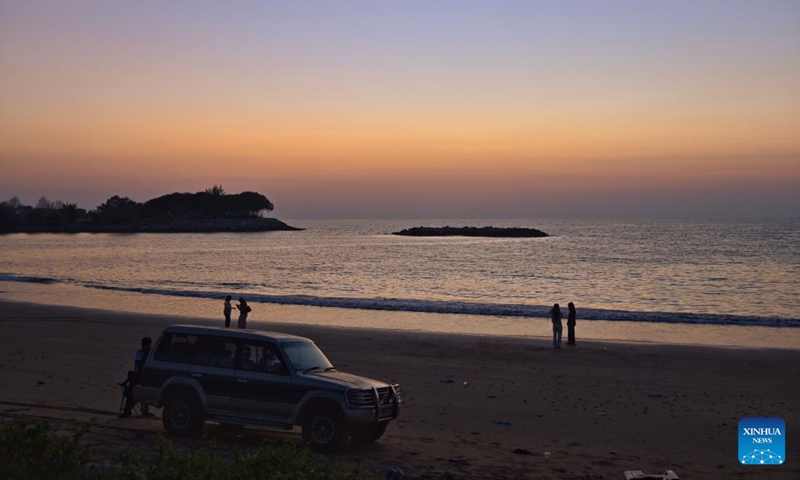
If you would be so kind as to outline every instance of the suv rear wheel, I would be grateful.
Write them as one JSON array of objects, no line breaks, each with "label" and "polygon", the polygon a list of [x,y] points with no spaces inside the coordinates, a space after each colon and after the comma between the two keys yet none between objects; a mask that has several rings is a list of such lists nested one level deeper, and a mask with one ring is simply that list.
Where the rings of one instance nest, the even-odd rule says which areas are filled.
[{"label": "suv rear wheel", "polygon": [[378,440],[385,432],[389,422],[383,422],[381,423],[373,424],[365,426],[351,427],[349,433],[354,443],[361,444],[369,444]]},{"label": "suv rear wheel", "polygon": [[185,394],[178,394],[172,396],[166,400],[162,418],[164,427],[169,435],[179,437],[196,436],[201,432],[204,421],[202,411],[198,401],[193,395]]},{"label": "suv rear wheel", "polygon": [[310,447],[316,451],[326,453],[333,452],[339,449],[345,439],[345,423],[342,414],[334,407],[324,406],[326,407],[316,407],[306,415],[302,427],[302,432],[304,440],[308,443]]}]

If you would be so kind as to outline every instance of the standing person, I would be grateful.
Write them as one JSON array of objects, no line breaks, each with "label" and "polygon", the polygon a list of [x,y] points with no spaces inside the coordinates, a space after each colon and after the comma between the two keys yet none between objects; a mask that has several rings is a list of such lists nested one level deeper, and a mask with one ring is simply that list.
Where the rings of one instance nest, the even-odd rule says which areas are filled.
[{"label": "standing person", "polygon": [[550,311],[551,318],[553,329],[553,343],[555,349],[560,349],[561,345],[562,329],[563,331],[562,319],[563,317],[558,303],[556,303]]},{"label": "standing person", "polygon": [[240,313],[239,314],[238,323],[237,325],[239,329],[246,329],[246,322],[248,314],[251,310],[251,309],[243,297],[239,297],[239,302],[236,306]]},{"label": "standing person", "polygon": [[231,295],[227,295],[224,302],[224,307],[223,312],[225,319],[225,327],[228,328],[230,327],[232,307],[231,302],[232,298]]},{"label": "standing person", "polygon": [[576,310],[573,302],[568,302],[568,318],[567,322],[568,332],[568,338],[567,345],[575,345],[575,334],[576,314]]}]

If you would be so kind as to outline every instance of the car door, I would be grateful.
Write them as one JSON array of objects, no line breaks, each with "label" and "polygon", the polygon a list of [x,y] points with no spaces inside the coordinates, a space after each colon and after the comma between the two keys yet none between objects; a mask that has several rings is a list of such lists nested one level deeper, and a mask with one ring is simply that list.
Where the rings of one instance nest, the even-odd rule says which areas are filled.
[{"label": "car door", "polygon": [[205,393],[209,409],[227,409],[230,405],[230,394],[236,387],[236,383],[234,365],[237,348],[236,340],[221,337],[201,335],[198,339],[195,351],[194,361],[191,368],[190,377],[196,380],[202,387]]},{"label": "car door", "polygon": [[258,341],[245,341],[240,341],[240,350],[236,371],[236,378],[237,388],[232,400],[232,409],[239,410],[243,412],[287,419],[291,417],[294,408],[301,396],[296,395],[291,381],[291,377],[278,348],[273,343]]}]

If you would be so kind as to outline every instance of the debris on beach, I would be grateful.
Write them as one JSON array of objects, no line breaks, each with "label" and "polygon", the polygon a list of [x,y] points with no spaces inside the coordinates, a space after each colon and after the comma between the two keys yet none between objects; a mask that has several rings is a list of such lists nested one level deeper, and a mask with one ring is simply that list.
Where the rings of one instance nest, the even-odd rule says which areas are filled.
[{"label": "debris on beach", "polygon": [[409,476],[403,472],[403,470],[399,467],[390,467],[387,471],[386,476],[386,480],[405,480],[409,478]]},{"label": "debris on beach", "polygon": [[514,455],[515,454],[522,455],[531,455],[532,453],[531,451],[524,449],[520,448],[517,448],[513,450]]},{"label": "debris on beach", "polygon": [[640,470],[635,471],[625,471],[624,474],[626,480],[680,480],[679,476],[672,470],[667,470],[662,473],[658,474],[647,474]]},{"label": "debris on beach", "polygon": [[511,426],[512,424],[512,422],[496,420],[496,421],[493,422],[494,424],[506,426]]},{"label": "debris on beach", "polygon": [[452,377],[452,375],[448,375],[450,374],[446,375],[441,380],[440,378],[439,383],[455,383],[455,381]]}]

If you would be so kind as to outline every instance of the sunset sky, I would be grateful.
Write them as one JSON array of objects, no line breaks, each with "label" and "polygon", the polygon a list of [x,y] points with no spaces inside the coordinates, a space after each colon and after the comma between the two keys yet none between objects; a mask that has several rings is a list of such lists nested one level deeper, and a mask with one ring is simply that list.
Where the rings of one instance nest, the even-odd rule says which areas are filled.
[{"label": "sunset sky", "polygon": [[247,190],[262,192],[276,204],[275,216],[284,218],[433,217],[800,217],[800,2],[795,0],[707,1],[253,1],[0,1],[0,201],[16,196],[31,205],[42,195],[93,208],[115,193],[139,201],[175,191],[199,191],[218,183],[231,193]]}]

